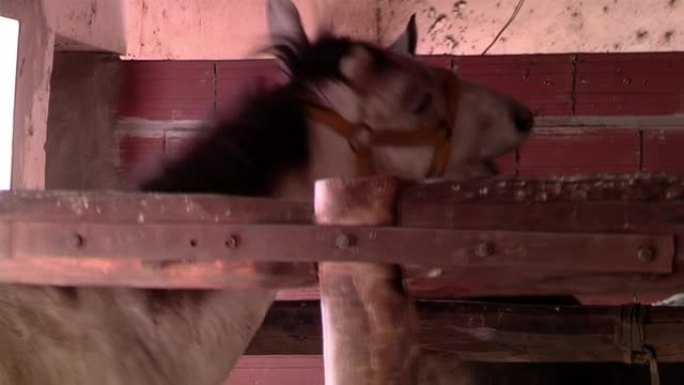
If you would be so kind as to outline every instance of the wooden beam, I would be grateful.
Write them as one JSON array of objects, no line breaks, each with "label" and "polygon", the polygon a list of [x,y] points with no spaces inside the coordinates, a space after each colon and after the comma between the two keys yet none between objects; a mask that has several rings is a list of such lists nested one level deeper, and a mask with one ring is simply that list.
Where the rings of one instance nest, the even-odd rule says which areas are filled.
[{"label": "wooden beam", "polygon": [[[358,260],[393,262],[391,255],[382,255],[381,250],[390,250],[403,264],[406,288],[420,298],[462,297],[491,295],[590,294],[669,294],[684,290],[683,248],[672,248],[684,236],[684,178],[646,176],[610,177],[599,178],[526,180],[500,179],[403,186],[397,212],[400,228],[311,227],[312,209],[309,205],[262,199],[231,198],[203,195],[168,195],[102,192],[13,192],[0,195],[0,238],[0,254],[13,257],[3,261],[4,280],[27,283],[118,284],[127,286],[182,287],[226,287],[232,270],[240,270],[244,284],[272,282],[278,287],[292,287],[315,282],[314,260]],[[230,230],[243,231],[252,244],[230,249]],[[334,245],[336,234],[356,236],[359,244],[343,250]],[[144,241],[149,252],[140,257],[125,247],[126,239]],[[272,257],[282,264],[270,265],[268,247],[274,242],[282,245]],[[179,239],[177,229],[197,232],[197,238]],[[655,254],[640,251],[642,242],[655,244]],[[300,252],[300,241],[312,247],[315,256]],[[137,239],[152,228],[160,238]],[[255,282],[244,278],[253,271],[264,273]],[[90,233],[99,235],[92,239],[79,237]],[[271,240],[257,244],[261,234]],[[279,280],[266,278],[275,272],[279,273]],[[526,242],[511,241],[532,235]],[[176,253],[165,252],[171,244]],[[205,247],[213,239],[219,244]],[[196,277],[210,277],[202,283]]]},{"label": "wooden beam", "polygon": [[[329,385],[357,384],[362,385],[415,385],[418,380],[418,363],[419,351],[416,338],[416,316],[413,302],[403,289],[401,271],[398,265],[389,263],[342,262],[319,262],[319,282],[321,294],[321,312],[323,335],[325,383]],[[367,226],[393,225],[399,183],[397,179],[378,177],[352,180],[334,179],[317,181],[315,187],[315,220],[318,225]],[[352,249],[360,239],[341,234],[336,242],[339,249]]]},{"label": "wooden beam", "polygon": [[[443,355],[458,361],[497,362],[624,362],[624,352],[616,342],[616,333],[620,328],[621,306],[584,306],[522,305],[445,301],[419,301],[417,305],[419,321],[419,337],[424,353]],[[322,351],[321,325],[319,303],[315,301],[297,302],[275,302],[246,352],[247,355],[319,355]],[[646,338],[646,343],[654,348],[659,362],[684,362],[684,307],[646,307],[646,316],[643,328]]]},{"label": "wooden beam", "polygon": [[[422,228],[360,227],[238,223],[165,223],[161,222],[111,223],[98,221],[44,223],[39,221],[16,221],[0,225],[0,233],[11,240],[12,248],[0,251],[0,258],[18,260],[60,258],[91,260],[137,259],[147,263],[172,264],[194,260],[259,261],[314,263],[321,261],[365,262],[451,268],[492,268],[501,267],[550,271],[556,272],[669,274],[673,271],[674,237],[666,234],[617,234],[597,232],[577,234],[480,230],[480,231]],[[346,248],[339,248],[336,241],[341,237],[355,239],[354,244]]]},{"label": "wooden beam", "polygon": [[12,177],[12,189],[43,189],[45,182],[45,145],[47,134],[47,121],[55,35],[48,25],[42,0],[29,0],[27,1],[3,1],[0,7],[0,14],[19,20],[20,24],[15,102]]},{"label": "wooden beam", "polygon": [[[108,223],[135,226],[141,222],[213,223],[219,226],[235,223],[283,223],[300,224],[310,222],[311,212],[310,206],[262,199],[230,198],[202,195],[182,196],[112,192],[37,192],[14,191],[0,194],[0,254],[14,253],[9,228],[20,218],[45,224],[61,223],[67,226],[84,222],[104,220]],[[281,263],[206,259],[202,260],[152,261],[129,256],[121,258],[93,258],[79,252],[88,240],[77,233],[62,239],[64,245],[72,250],[59,256],[53,254],[15,259],[0,259],[0,275],[4,282],[62,285],[109,286],[187,288],[262,287],[297,287],[314,285],[317,281],[315,265],[311,263]],[[41,232],[27,235],[28,243],[45,241],[47,234]]]},{"label": "wooden beam", "polygon": [[[584,233],[596,231],[615,233],[670,233],[680,240],[684,232],[684,178],[664,175],[601,175],[586,177],[570,177],[535,179],[497,179],[413,185],[403,190],[400,206],[400,221],[403,226],[449,228],[465,228],[473,230],[493,229],[523,231],[559,231],[569,233]],[[501,266],[488,268],[458,269],[436,267],[432,269],[411,267],[407,268],[407,284],[411,292],[423,298],[443,298],[485,295],[594,294],[669,294],[684,290],[684,270],[679,266],[684,260],[684,254],[680,247],[675,254],[673,274],[577,274],[569,272],[559,274],[538,269],[514,269]]]}]

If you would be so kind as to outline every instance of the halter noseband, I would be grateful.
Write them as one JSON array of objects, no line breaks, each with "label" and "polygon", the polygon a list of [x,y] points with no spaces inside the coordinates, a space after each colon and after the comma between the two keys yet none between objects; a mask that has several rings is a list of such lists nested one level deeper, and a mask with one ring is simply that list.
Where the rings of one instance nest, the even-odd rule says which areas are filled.
[{"label": "halter noseband", "polygon": [[307,110],[310,118],[328,127],[341,136],[345,138],[356,155],[356,166],[358,176],[366,176],[375,174],[372,159],[372,148],[378,146],[414,147],[433,145],[433,156],[426,178],[440,177],[444,175],[451,155],[452,128],[456,120],[458,79],[455,74],[448,71],[446,88],[447,102],[447,127],[434,127],[403,131],[388,129],[372,129],[366,125],[349,122],[336,112],[326,107],[315,105],[308,105]]}]

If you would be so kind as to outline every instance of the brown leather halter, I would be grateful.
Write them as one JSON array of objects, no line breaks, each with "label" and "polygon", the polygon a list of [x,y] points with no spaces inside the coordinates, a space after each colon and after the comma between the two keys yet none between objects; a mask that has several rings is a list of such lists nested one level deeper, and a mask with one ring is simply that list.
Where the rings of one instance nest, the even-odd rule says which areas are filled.
[{"label": "brown leather halter", "polygon": [[372,159],[372,147],[381,146],[413,147],[433,145],[434,150],[430,167],[426,176],[428,178],[443,177],[451,155],[452,128],[456,118],[457,104],[458,78],[454,73],[448,71],[446,87],[448,118],[446,127],[433,127],[404,131],[400,131],[389,129],[374,129],[362,124],[349,122],[336,112],[326,107],[312,105],[308,105],[308,114],[314,120],[328,127],[346,139],[356,155],[357,176],[366,176],[375,174]]}]

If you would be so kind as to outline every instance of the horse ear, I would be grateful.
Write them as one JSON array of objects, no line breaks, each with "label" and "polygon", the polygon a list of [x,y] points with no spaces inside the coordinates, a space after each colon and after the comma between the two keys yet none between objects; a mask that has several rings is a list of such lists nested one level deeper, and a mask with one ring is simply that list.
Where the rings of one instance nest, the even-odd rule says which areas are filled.
[{"label": "horse ear", "polygon": [[278,44],[289,43],[300,44],[308,42],[306,35],[303,28],[300,16],[294,4],[289,0],[267,0],[267,13],[269,30],[271,39],[274,44]]},{"label": "horse ear", "polygon": [[413,14],[410,19],[404,31],[389,47],[390,50],[398,53],[405,54],[413,56],[415,54],[417,42],[417,30],[415,18],[415,14]]}]

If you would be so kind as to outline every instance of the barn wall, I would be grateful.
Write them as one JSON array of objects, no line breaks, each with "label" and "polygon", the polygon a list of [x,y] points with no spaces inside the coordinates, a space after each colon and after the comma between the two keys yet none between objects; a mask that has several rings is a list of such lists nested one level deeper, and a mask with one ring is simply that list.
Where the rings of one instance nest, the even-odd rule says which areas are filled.
[{"label": "barn wall", "polygon": [[[488,52],[492,54],[526,54],[535,53],[684,51],[684,32],[681,22],[684,18],[684,0],[604,0],[586,1],[566,0],[493,0],[485,1],[463,0],[350,0],[341,1],[294,0],[301,12],[308,31],[313,33],[319,24],[332,27],[333,31],[381,42],[391,42],[406,23],[410,14],[416,13],[421,38],[418,47],[420,54],[480,55],[507,23],[518,4],[522,4],[510,25]],[[192,1],[182,0],[122,0],[126,6],[127,57],[141,59],[239,59],[254,58],[254,48],[266,42],[265,1],[213,0]]]},{"label": "barn wall", "polygon": [[[421,38],[418,47],[420,54],[443,54],[474,55],[481,54],[505,26],[520,3],[519,11],[496,43],[488,52],[492,54],[520,54],[537,53],[684,51],[684,32],[680,23],[684,16],[684,3],[680,0],[603,0],[579,2],[572,0],[493,0],[489,1],[455,0],[354,0],[338,1],[294,0],[301,12],[308,31],[313,34],[320,24],[334,31],[380,42],[390,42],[404,26],[410,14],[416,13]],[[36,3],[43,7],[47,23],[56,37],[57,50],[115,51],[134,59],[239,59],[254,58],[256,49],[266,42],[265,1],[206,0],[13,0],[6,2],[23,4]]]},{"label": "barn wall", "polygon": [[[684,162],[680,161],[679,151],[684,142],[684,74],[677,68],[684,68],[684,53],[660,53],[656,54],[604,54],[447,57],[443,56],[423,57],[432,64],[455,68],[463,77],[489,85],[524,101],[538,114],[540,126],[528,143],[515,154],[505,156],[498,162],[506,175],[541,176],[556,174],[619,173],[664,171],[684,174]],[[120,146],[122,170],[129,170],[140,164],[141,159],[175,153],[196,133],[199,120],[229,112],[236,106],[242,93],[266,88],[278,81],[278,70],[272,61],[254,61],[130,62],[126,64],[127,80],[120,106],[121,115],[117,131]]]},{"label": "barn wall", "polygon": [[121,61],[109,55],[82,53],[56,52],[52,71],[50,100],[47,126],[46,155],[46,189],[114,189],[120,186],[116,168],[119,160],[118,149],[115,143],[114,130],[118,100],[120,93],[120,83]]}]

